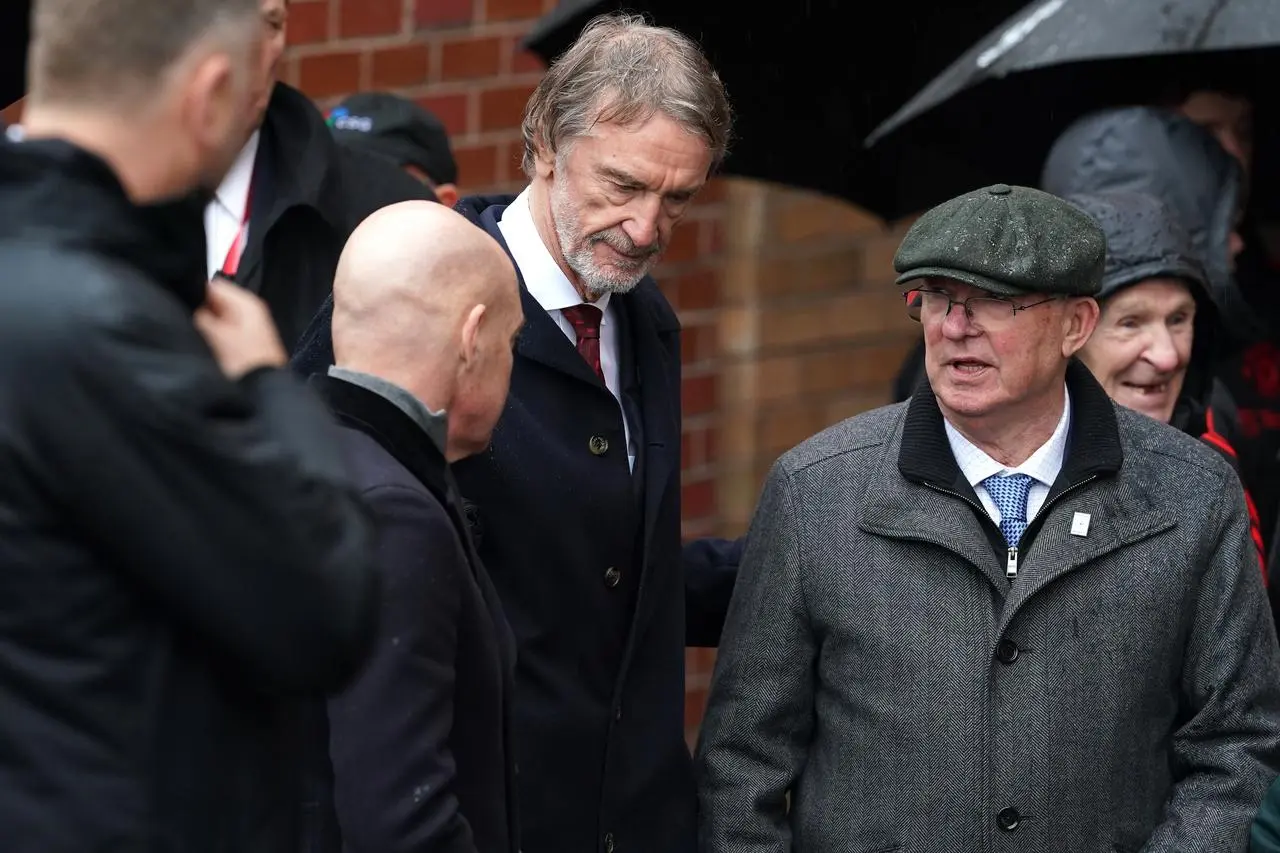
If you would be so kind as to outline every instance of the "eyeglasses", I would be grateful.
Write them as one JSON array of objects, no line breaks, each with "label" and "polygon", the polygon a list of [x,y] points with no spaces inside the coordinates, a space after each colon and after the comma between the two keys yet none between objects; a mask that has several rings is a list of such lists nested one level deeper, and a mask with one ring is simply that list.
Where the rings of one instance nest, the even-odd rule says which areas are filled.
[{"label": "eyeglasses", "polygon": [[1003,297],[977,296],[962,300],[953,299],[946,292],[921,288],[904,293],[909,310],[914,319],[941,319],[949,315],[952,307],[958,305],[962,307],[968,320],[979,328],[988,329],[1012,321],[1019,312],[1056,301],[1061,297],[1055,296],[1036,302],[1023,305]]}]

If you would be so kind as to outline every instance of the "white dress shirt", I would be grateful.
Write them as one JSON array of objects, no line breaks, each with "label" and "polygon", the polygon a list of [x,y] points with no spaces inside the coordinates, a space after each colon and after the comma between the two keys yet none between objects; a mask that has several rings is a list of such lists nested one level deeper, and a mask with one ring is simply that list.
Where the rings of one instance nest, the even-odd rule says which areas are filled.
[{"label": "white dress shirt", "polygon": [[[529,207],[528,188],[506,208],[498,225],[528,291],[557,324],[568,339],[576,347],[577,337],[572,324],[562,313],[562,309],[583,304],[583,299],[556,262],[537,231]],[[603,312],[600,333],[600,358],[606,386],[618,402],[622,417],[630,467],[634,470],[636,452],[625,410],[621,403],[617,308],[610,305],[610,294],[606,293],[592,303]]]},{"label": "white dress shirt", "polygon": [[239,155],[217,190],[214,200],[207,205],[204,216],[207,247],[208,275],[211,279],[217,271],[221,270],[245,220],[245,212],[259,144],[259,132],[255,131]]},{"label": "white dress shirt", "polygon": [[953,455],[963,475],[975,491],[983,506],[997,526],[1001,523],[1001,513],[981,482],[993,475],[1027,474],[1033,481],[1028,495],[1027,521],[1033,520],[1043,505],[1063,465],[1071,417],[1071,405],[1069,393],[1065,393],[1064,410],[1051,437],[1024,462],[1015,468],[1008,468],[995,460],[967,439],[944,418],[944,426]]}]

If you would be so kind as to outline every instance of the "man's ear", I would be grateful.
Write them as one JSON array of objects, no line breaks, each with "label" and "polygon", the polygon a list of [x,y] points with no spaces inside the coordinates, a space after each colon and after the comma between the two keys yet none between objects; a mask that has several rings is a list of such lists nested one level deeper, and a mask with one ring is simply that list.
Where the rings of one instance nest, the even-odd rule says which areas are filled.
[{"label": "man's ear", "polygon": [[474,364],[479,356],[481,329],[485,319],[486,309],[485,304],[477,304],[469,311],[464,321],[461,332],[460,349],[460,359],[465,367]]},{"label": "man's ear", "polygon": [[440,203],[447,207],[451,208],[455,206],[459,197],[459,192],[455,184],[447,183],[438,185],[432,189]]},{"label": "man's ear", "polygon": [[232,59],[228,54],[217,51],[198,58],[185,68],[186,77],[174,82],[182,88],[182,122],[205,151],[218,151],[227,136],[227,129],[236,123],[244,108],[242,81],[238,81]]},{"label": "man's ear", "polygon": [[534,152],[535,170],[536,176],[545,180],[549,179],[554,175],[557,157],[556,152],[552,151],[549,145],[539,139],[534,142]]},{"label": "man's ear", "polygon": [[1071,298],[1064,316],[1065,333],[1062,348],[1063,358],[1071,358],[1085,346],[1096,327],[1100,316],[1100,307],[1093,297]]}]

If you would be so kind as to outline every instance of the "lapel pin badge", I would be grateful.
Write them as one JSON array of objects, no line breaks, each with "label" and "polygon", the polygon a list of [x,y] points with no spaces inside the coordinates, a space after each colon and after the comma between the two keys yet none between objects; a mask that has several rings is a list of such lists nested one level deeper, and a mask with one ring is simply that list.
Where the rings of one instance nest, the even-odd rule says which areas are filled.
[{"label": "lapel pin badge", "polygon": [[1089,530],[1091,517],[1089,513],[1075,512],[1072,521],[1070,532],[1072,535],[1083,537],[1087,536]]}]

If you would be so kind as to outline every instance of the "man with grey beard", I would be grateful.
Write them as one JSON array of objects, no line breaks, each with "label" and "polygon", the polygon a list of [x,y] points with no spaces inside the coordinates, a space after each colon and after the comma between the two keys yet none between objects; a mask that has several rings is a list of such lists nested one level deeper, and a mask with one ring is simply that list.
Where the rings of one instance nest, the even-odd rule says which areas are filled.
[{"label": "man with grey beard", "polygon": [[[736,572],[738,543],[708,539],[682,546],[680,531],[680,355],[678,319],[650,274],[673,232],[724,156],[732,118],[723,86],[694,41],[627,15],[596,18],[543,79],[526,108],[524,168],[531,182],[516,198],[463,198],[456,208],[502,243],[518,267],[526,325],[518,341],[508,404],[487,452],[458,463],[455,470],[485,565],[489,568],[519,644],[514,720],[524,853],[694,852],[696,798],[683,730],[685,645],[716,645]],[[319,317],[294,365],[307,372],[324,370],[333,360],[326,319]]]}]

